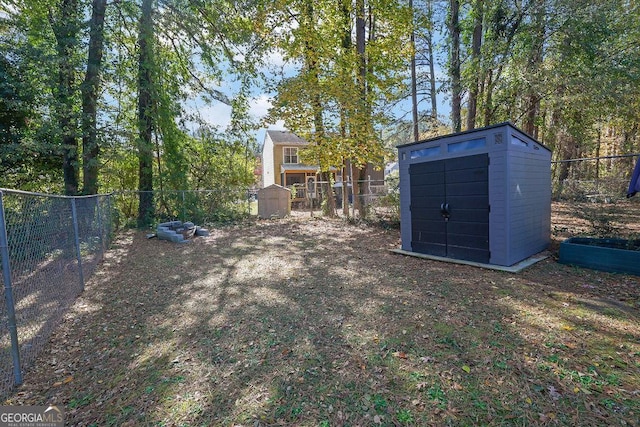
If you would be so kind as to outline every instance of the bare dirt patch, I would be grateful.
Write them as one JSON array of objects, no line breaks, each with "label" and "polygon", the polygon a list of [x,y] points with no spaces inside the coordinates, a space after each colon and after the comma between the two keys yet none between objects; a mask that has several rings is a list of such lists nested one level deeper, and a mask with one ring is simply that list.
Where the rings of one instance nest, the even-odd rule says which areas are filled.
[{"label": "bare dirt patch", "polygon": [[[283,425],[326,426],[369,425],[637,425],[640,417],[640,278],[558,265],[552,257],[517,274],[513,274],[402,256],[388,251],[399,246],[399,230],[346,223],[342,220],[310,219],[308,213],[283,220],[253,222],[211,231],[213,235],[182,245],[145,238],[145,232],[129,232],[119,236],[105,260],[52,337],[49,345],[25,376],[25,382],[4,404],[63,404],[69,425],[199,425],[260,426]],[[555,210],[554,245],[577,224]]]}]

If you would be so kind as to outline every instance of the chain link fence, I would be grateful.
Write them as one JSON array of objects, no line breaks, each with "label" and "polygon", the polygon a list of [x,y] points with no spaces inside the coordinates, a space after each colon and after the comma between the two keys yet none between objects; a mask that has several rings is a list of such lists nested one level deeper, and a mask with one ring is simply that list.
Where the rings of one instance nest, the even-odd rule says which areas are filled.
[{"label": "chain link fence", "polygon": [[[397,175],[395,179],[375,180],[368,180],[358,181],[360,188],[358,197],[361,205],[367,210],[367,221],[397,222],[399,227],[399,179]],[[326,181],[313,181],[313,183],[301,183],[288,186],[292,191],[292,208],[303,211],[325,211],[327,200],[326,193],[330,183]],[[345,196],[343,189],[343,182],[333,183],[333,192],[336,209],[336,213],[340,216],[356,217],[359,213],[354,212],[352,184],[348,182],[346,191],[348,214],[345,214],[343,200]]]},{"label": "chain link fence", "polygon": [[626,193],[638,154],[575,159],[558,161],[552,163],[553,200],[568,200],[590,202],[613,202],[626,198]]},{"label": "chain link fence", "polygon": [[611,238],[636,239],[640,234],[640,195],[627,199],[627,191],[638,154],[631,154],[557,161],[552,163],[552,193],[553,197],[552,214],[552,236],[560,240],[571,237],[580,236]]},{"label": "chain link fence", "polygon": [[22,383],[22,371],[33,363],[38,353],[47,342],[53,330],[60,322],[64,313],[84,288],[84,281],[92,275],[108,246],[112,230],[112,195],[77,197],[56,196],[0,189],[0,255],[3,284],[0,301],[0,395],[5,395],[17,384]]}]

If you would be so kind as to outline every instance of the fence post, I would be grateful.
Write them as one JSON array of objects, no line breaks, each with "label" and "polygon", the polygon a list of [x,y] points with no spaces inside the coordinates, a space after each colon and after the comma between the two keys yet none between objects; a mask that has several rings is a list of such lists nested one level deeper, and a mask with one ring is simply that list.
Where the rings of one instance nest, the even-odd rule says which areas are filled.
[{"label": "fence post", "polygon": [[74,239],[76,250],[76,254],[78,263],[80,284],[81,284],[81,291],[84,291],[84,287],[85,283],[84,281],[82,263],[80,246],[79,239],[79,231],[77,214],[76,203],[76,199],[71,197],[72,218],[73,222],[74,234]]},{"label": "fence post", "polygon": [[114,215],[112,201],[113,194],[109,194],[107,197],[107,213],[108,217],[107,219],[107,223],[104,230],[105,236],[105,241],[107,242],[107,246],[105,246],[105,250],[110,242],[111,234],[114,223]]},{"label": "fence post", "polygon": [[14,300],[13,295],[9,257],[8,242],[3,201],[3,192],[0,190],[0,257],[2,261],[2,266],[5,296],[8,318],[8,327],[11,341],[13,366],[14,370],[14,381],[15,385],[19,385],[23,383],[21,368],[19,346],[16,321]]},{"label": "fence post", "polygon": [[102,222],[102,215],[100,203],[100,197],[97,195],[92,197],[96,198],[95,199],[96,212],[97,220],[97,229],[99,234],[100,244],[100,260],[103,259],[105,250],[104,247],[104,243],[102,230],[103,226]]},{"label": "fence post", "polygon": [[182,205],[182,221],[185,222],[186,220],[186,208],[185,195],[185,191],[183,190],[181,191]]}]

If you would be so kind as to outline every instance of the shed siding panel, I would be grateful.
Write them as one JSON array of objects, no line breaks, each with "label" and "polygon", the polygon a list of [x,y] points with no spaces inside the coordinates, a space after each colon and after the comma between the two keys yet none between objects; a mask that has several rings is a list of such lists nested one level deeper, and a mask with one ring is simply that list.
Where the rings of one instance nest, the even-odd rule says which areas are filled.
[{"label": "shed siding panel", "polygon": [[401,248],[407,251],[411,251],[412,231],[411,226],[410,195],[409,163],[406,159],[410,159],[410,149],[399,149],[399,165],[400,183],[399,187],[400,191],[400,203],[401,225]]},{"label": "shed siding panel", "polygon": [[[490,204],[491,209],[489,222],[490,228],[489,236],[490,240],[490,251],[491,255],[490,260],[491,264],[507,265],[509,248],[507,244],[508,240],[507,218],[508,200],[507,195],[505,177],[507,173],[507,154],[504,150],[491,152],[489,172]],[[497,148],[503,149],[504,145],[501,145]]]},{"label": "shed siding panel", "polygon": [[508,180],[511,203],[509,219],[510,236],[509,243],[510,248],[508,262],[514,263],[529,256],[534,252],[542,250],[548,246],[550,239],[550,206],[551,202],[550,159],[545,156],[546,152],[537,153],[531,150],[527,151],[519,147],[512,147],[512,151],[509,156],[509,169]]}]

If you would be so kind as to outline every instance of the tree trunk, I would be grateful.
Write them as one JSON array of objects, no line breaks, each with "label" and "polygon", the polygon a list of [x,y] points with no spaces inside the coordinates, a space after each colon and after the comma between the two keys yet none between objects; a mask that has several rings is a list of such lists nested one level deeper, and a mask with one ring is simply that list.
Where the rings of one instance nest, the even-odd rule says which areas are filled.
[{"label": "tree trunk", "polygon": [[77,129],[77,118],[74,114],[75,76],[73,57],[79,43],[78,36],[80,27],[79,14],[79,5],[77,0],[62,0],[59,7],[58,16],[54,17],[51,11],[49,18],[56,41],[56,45],[58,65],[58,79],[56,97],[56,114],[61,133],[63,164],[63,172],[65,195],[76,195],[78,191],[78,152]]},{"label": "tree trunk", "polygon": [[[343,54],[346,56],[352,48],[351,18],[350,1],[346,0],[341,0],[341,8],[343,29],[342,42]],[[342,206],[344,216],[348,218],[349,216],[348,183],[350,182],[351,173],[347,168],[347,160],[343,158],[342,171]],[[348,112],[342,104],[340,107],[340,125],[341,137],[346,141],[349,131],[347,128],[348,116]]]},{"label": "tree trunk", "polygon": [[451,39],[450,50],[450,63],[449,70],[451,85],[452,107],[451,116],[453,132],[461,132],[461,86],[460,63],[460,35],[459,12],[460,5],[459,0],[450,0],[449,30]]},{"label": "tree trunk", "polygon": [[366,25],[365,16],[365,4],[364,0],[356,0],[356,47],[358,59],[358,76],[359,80],[358,82],[360,87],[362,100],[364,100],[366,93],[366,85],[365,85],[367,69],[366,67],[365,48],[366,41],[365,36]]},{"label": "tree trunk", "polygon": [[[536,0],[533,7],[534,11],[533,19],[534,23],[533,36],[529,58],[527,69],[530,77],[538,76],[543,59],[543,46],[546,32],[545,25],[545,17],[544,0]],[[538,128],[535,124],[540,113],[540,104],[541,98],[535,86],[536,79],[532,78],[534,84],[530,84],[526,98],[526,113],[523,126],[523,130],[534,138],[538,138]]]},{"label": "tree trunk", "polygon": [[483,10],[484,4],[483,0],[476,0],[474,3],[474,27],[472,41],[471,63],[473,78],[470,83],[467,118],[467,130],[475,129],[479,88],[479,84],[481,77],[481,60],[480,56],[482,43],[483,25]]},{"label": "tree trunk", "polygon": [[595,158],[596,156],[595,173],[596,187],[599,187],[600,169],[601,164],[600,160],[602,143],[602,133],[601,126],[602,125],[598,124],[597,133],[596,145]]},{"label": "tree trunk", "polygon": [[[427,44],[428,50],[429,72],[430,95],[431,103],[431,117],[433,120],[437,119],[438,112],[437,105],[437,91],[434,58],[434,52],[433,31],[430,27],[427,33]],[[432,4],[433,0],[427,0],[429,26],[433,25],[433,6]]]},{"label": "tree trunk", "polygon": [[349,216],[349,191],[348,187],[349,179],[348,171],[346,166],[346,162],[343,162],[342,169],[342,185],[341,189],[342,195],[342,210],[343,214],[347,219]]},{"label": "tree trunk", "polygon": [[494,85],[493,80],[493,70],[489,69],[486,75],[486,81],[484,85],[485,94],[484,111],[484,126],[488,126],[493,123],[491,123],[493,115],[493,102],[492,93]]},{"label": "tree trunk", "polygon": [[152,222],[154,214],[153,203],[153,143],[152,139],[153,127],[152,67],[153,59],[153,38],[154,34],[152,14],[152,0],[143,0],[139,32],[138,96],[138,130],[139,134],[138,147],[139,173],[139,203],[137,223],[139,227],[149,226]]},{"label": "tree trunk", "polygon": [[[358,61],[358,70],[357,81],[359,93],[359,106],[356,135],[359,145],[363,146],[367,146],[367,134],[366,130],[367,122],[367,93],[366,78],[367,74],[366,47],[366,39],[365,0],[356,0],[356,49]],[[356,179],[352,182],[354,210],[358,211],[361,218],[365,217],[366,213],[360,196],[361,190],[360,182],[364,173],[363,168],[357,167],[356,174]],[[352,161],[352,168],[354,166]]]},{"label": "tree trunk", "polygon": [[100,74],[104,41],[104,22],[107,0],[94,0],[92,7],[92,16],[90,25],[87,68],[84,82],[81,87],[82,95],[82,128],[83,134],[82,138],[83,154],[83,194],[98,194],[98,163],[99,147],[97,139],[97,102],[100,83]]},{"label": "tree trunk", "polygon": [[[330,217],[335,217],[336,211],[336,205],[334,196],[331,187],[331,182],[328,170],[330,166],[322,156],[322,148],[326,143],[325,127],[324,125],[322,100],[318,89],[320,86],[318,64],[316,58],[316,47],[307,41],[305,45],[305,64],[308,74],[312,81],[311,86],[314,91],[311,96],[311,104],[313,115],[315,142],[321,149],[318,158],[320,167],[322,171],[321,176],[322,183],[321,191],[327,202],[326,209],[324,213]],[[313,1],[307,0],[305,7],[305,11],[306,15],[302,21],[305,23],[309,31],[314,31],[314,25],[316,21],[314,12]]]},{"label": "tree trunk", "polygon": [[409,0],[409,7],[411,10],[411,14],[412,18],[411,27],[410,41],[412,49],[411,60],[411,90],[412,110],[413,132],[413,140],[418,142],[419,138],[418,107],[417,96],[417,88],[416,65],[416,53],[415,34],[414,25],[415,25],[413,5],[413,0]]}]

